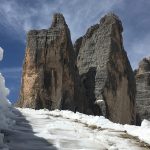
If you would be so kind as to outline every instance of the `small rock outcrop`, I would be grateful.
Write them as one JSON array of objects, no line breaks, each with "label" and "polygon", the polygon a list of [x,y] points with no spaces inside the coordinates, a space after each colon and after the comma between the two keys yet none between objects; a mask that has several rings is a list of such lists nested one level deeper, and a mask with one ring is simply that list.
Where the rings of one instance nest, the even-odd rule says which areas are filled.
[{"label": "small rock outcrop", "polygon": [[74,104],[74,84],[75,76],[74,78],[75,70],[75,54],[71,40],[70,33],[69,29],[62,14],[55,14],[53,18],[52,24],[50,28],[46,30],[47,29],[39,30],[32,30],[28,32],[27,39],[27,43],[25,57],[24,65],[23,67],[22,84],[20,96],[20,100],[17,105],[21,107],[29,107],[37,109],[44,108],[51,109],[68,109],[73,110]]},{"label": "small rock outcrop", "polygon": [[78,55],[77,62],[77,66],[79,70],[79,74],[81,78],[81,81],[84,87],[88,103],[87,112],[88,114],[101,115],[106,115],[106,117],[115,122],[122,123],[135,124],[135,98],[136,90],[134,74],[131,67],[126,53],[123,46],[122,33],[123,29],[122,24],[119,18],[115,14],[110,13],[103,17],[100,21],[100,23],[93,26],[88,29],[86,34],[82,37],[77,40],[75,44],[75,51]]},{"label": "small rock outcrop", "polygon": [[150,120],[150,58],[145,58],[139,63],[139,67],[135,72],[136,81],[137,91],[136,102],[137,106],[137,110],[138,116],[141,120],[146,119]]}]

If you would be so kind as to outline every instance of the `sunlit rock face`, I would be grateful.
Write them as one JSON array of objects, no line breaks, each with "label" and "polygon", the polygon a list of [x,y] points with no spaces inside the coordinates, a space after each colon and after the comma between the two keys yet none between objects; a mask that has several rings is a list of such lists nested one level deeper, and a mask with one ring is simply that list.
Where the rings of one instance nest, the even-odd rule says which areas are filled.
[{"label": "sunlit rock face", "polygon": [[123,29],[122,24],[119,18],[115,14],[110,13],[103,17],[100,21],[100,23],[93,26],[88,29],[86,34],[82,37],[77,40],[75,44],[75,51],[78,55],[77,60],[77,65],[83,86],[84,86],[87,98],[88,103],[87,112],[89,114],[99,115],[103,114],[105,107],[100,108],[95,101],[104,100],[106,107],[106,117],[115,122],[124,123],[135,124],[135,96],[136,92],[135,81],[134,75],[131,67],[126,53],[123,46],[122,33]]},{"label": "sunlit rock face", "polygon": [[136,104],[137,102],[137,110],[138,116],[139,116],[141,120],[146,119],[150,120],[150,58],[144,58],[139,64],[139,68],[137,69],[135,73],[137,89]]},{"label": "sunlit rock face", "polygon": [[69,29],[62,14],[54,14],[52,24],[50,28],[46,30],[47,29],[39,30],[32,30],[28,32],[27,39],[27,44],[26,48],[25,59],[23,68],[22,83],[20,98],[18,105],[22,107],[29,107],[37,109],[43,108],[54,109],[70,109],[72,110],[74,106],[73,102],[74,98],[74,85],[75,63],[75,55],[72,44]]}]

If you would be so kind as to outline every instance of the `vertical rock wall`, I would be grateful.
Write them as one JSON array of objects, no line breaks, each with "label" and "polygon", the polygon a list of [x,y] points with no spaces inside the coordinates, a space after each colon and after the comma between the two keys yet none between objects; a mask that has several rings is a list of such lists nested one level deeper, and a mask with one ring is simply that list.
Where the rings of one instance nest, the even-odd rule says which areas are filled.
[{"label": "vertical rock wall", "polygon": [[18,105],[24,107],[29,107],[39,109],[39,108],[58,109],[64,108],[65,109],[73,109],[74,89],[74,81],[75,59],[75,55],[72,44],[69,30],[64,18],[61,14],[54,14],[53,21],[51,27],[47,30],[33,30],[28,33],[27,38],[27,44],[24,64],[23,69],[22,83],[20,100]]},{"label": "vertical rock wall", "polygon": [[[77,64],[79,71],[80,77],[85,89],[88,102],[87,113],[91,114],[100,115],[105,115],[111,120],[115,122],[124,123],[134,124],[135,120],[135,95],[136,91],[135,86],[135,81],[133,72],[129,62],[125,51],[123,47],[122,35],[121,34],[123,30],[121,22],[117,16],[113,14],[108,14],[101,19],[100,24],[97,24],[89,28],[86,34],[76,42],[75,50],[78,54]],[[102,108],[98,108],[97,101],[103,103]],[[102,114],[103,112],[103,105],[106,105],[106,114]]]},{"label": "vertical rock wall", "polygon": [[135,74],[136,79],[137,91],[136,101],[137,107],[137,111],[139,119],[144,120],[142,119],[146,119],[150,120],[150,58],[145,58],[139,63],[139,67]]}]

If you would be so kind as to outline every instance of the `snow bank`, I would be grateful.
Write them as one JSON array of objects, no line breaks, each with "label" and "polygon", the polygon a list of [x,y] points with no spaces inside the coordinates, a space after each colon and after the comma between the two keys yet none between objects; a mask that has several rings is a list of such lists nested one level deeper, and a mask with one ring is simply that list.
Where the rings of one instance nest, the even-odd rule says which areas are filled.
[{"label": "snow bank", "polygon": [[[0,109],[1,107],[4,108],[4,107],[7,108],[10,104],[10,103],[8,99],[7,98],[7,97],[9,93],[9,89],[5,87],[5,80],[1,73],[0,74]],[[0,62],[3,58],[3,50],[0,46]]]},{"label": "snow bank", "polygon": [[138,126],[124,125],[125,130],[129,133],[128,134],[138,137],[139,139],[149,144],[150,144],[150,121],[146,120],[143,120],[141,126],[140,127]]},{"label": "snow bank", "polygon": [[[0,74],[0,121],[1,119],[0,125],[0,129],[3,129],[8,127],[8,118],[6,116],[8,112],[9,106],[10,108],[10,103],[8,99],[7,98],[7,97],[9,93],[9,89],[5,87],[5,80],[1,73]],[[0,46],[0,60],[4,59],[3,58],[3,50]]]},{"label": "snow bank", "polygon": [[150,122],[144,119],[141,125],[142,126],[127,125],[123,125],[115,123],[112,122],[102,116],[94,116],[88,115],[90,116],[77,112],[78,113],[74,113],[70,111],[64,110],[66,111],[61,110],[63,111],[58,110],[50,111],[45,109],[39,110],[35,110],[27,108],[23,109],[18,108],[19,110],[24,112],[25,113],[29,113],[36,116],[38,114],[43,116],[41,117],[47,117],[47,115],[49,115],[59,117],[59,116],[61,117],[70,119],[70,120],[86,124],[87,126],[96,128],[101,127],[99,128],[111,129],[119,131],[124,131],[133,136],[135,136],[139,138],[141,140],[149,144],[150,144]]},{"label": "snow bank", "polygon": [[[3,129],[8,129],[10,125],[11,125],[15,122],[13,120],[12,122],[11,116],[13,116],[13,113],[12,115],[10,108],[11,110],[11,105],[8,99],[7,98],[7,97],[9,93],[9,89],[5,87],[5,80],[1,73],[0,74],[0,131]],[[5,148],[2,148],[6,150],[8,149],[6,145],[4,145],[3,141],[4,135],[0,132],[0,148],[3,147]],[[3,50],[0,46],[0,62],[3,58]]]}]

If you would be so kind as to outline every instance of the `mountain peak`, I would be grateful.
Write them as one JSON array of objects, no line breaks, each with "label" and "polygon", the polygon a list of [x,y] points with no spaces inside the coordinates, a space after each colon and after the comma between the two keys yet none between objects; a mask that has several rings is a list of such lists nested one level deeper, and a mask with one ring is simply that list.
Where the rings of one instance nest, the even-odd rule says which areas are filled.
[{"label": "mountain peak", "polygon": [[66,25],[66,22],[64,17],[63,14],[59,13],[55,13],[53,16],[52,24],[51,27],[58,27],[64,25]]},{"label": "mountain peak", "polygon": [[111,24],[117,24],[120,30],[120,32],[123,32],[123,28],[122,23],[120,19],[115,13],[111,12],[108,13],[103,17],[102,18],[100,21],[100,24],[106,24],[104,25]]}]

